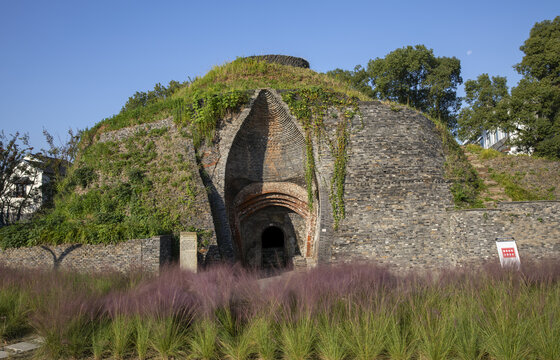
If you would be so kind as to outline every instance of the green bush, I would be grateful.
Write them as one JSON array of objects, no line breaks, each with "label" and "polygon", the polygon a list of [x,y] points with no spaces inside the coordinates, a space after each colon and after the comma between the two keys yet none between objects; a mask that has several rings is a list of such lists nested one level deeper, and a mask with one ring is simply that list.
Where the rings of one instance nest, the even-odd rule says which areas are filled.
[{"label": "green bush", "polygon": [[479,153],[479,157],[484,160],[493,159],[498,157],[505,156],[504,154],[494,149],[490,149],[492,148],[488,149],[484,149]]}]

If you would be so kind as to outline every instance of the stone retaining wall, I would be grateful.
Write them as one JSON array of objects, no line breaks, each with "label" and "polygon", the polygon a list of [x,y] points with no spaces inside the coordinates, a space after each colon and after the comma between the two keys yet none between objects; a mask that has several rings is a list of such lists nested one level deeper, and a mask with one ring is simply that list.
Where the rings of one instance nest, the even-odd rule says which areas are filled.
[{"label": "stone retaining wall", "polygon": [[449,231],[449,243],[452,262],[457,265],[463,265],[498,258],[495,242],[497,238],[515,238],[521,260],[528,257],[533,259],[550,258],[560,258],[560,201],[533,201],[531,202],[512,202],[500,203],[496,209],[489,209],[455,210],[449,211],[448,225]]},{"label": "stone retaining wall", "polygon": [[152,273],[157,273],[161,266],[171,261],[171,254],[172,238],[168,236],[158,236],[153,238],[132,240],[116,244],[102,245],[68,244],[52,246],[45,245],[26,248],[16,248],[0,250],[0,265],[15,268],[28,268],[45,270],[56,269],[72,270],[82,272],[93,272],[114,271],[125,272],[135,270],[140,270]]}]

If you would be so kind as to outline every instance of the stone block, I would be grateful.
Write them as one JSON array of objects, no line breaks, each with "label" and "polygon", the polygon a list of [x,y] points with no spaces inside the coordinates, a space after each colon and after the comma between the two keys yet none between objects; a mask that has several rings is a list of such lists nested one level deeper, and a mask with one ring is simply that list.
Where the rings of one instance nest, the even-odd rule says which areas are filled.
[{"label": "stone block", "polygon": [[180,265],[181,269],[189,270],[197,273],[198,264],[197,263],[197,232],[180,232]]}]

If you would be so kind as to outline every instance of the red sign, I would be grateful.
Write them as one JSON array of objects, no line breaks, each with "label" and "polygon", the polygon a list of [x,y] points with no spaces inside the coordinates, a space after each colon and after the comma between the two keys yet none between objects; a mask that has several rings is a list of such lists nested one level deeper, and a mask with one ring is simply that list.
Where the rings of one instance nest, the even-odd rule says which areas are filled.
[{"label": "red sign", "polygon": [[514,258],[516,257],[515,253],[515,249],[513,248],[501,248],[502,252],[503,258]]}]

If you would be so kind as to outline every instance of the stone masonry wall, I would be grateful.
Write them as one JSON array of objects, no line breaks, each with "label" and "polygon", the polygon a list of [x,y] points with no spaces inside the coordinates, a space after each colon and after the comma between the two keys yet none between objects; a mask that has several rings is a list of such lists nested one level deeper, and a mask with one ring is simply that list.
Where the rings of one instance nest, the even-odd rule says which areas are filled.
[{"label": "stone masonry wall", "polygon": [[487,260],[497,260],[498,256],[495,242],[497,238],[515,238],[522,263],[524,258],[540,259],[545,258],[560,258],[560,201],[534,201],[532,202],[512,202],[500,203],[496,209],[452,210],[448,212],[448,219],[449,237],[452,247],[451,251],[453,264],[462,266]]},{"label": "stone masonry wall", "polygon": [[[497,258],[495,238],[513,237],[517,242],[521,258],[560,257],[560,202],[551,201],[502,203],[495,209],[454,210],[449,185],[444,178],[444,156],[439,136],[432,121],[414,111],[377,102],[360,102],[361,119],[355,119],[350,133],[345,192],[346,216],[335,230],[329,198],[334,160],[325,144],[314,143],[318,208],[314,255],[307,264],[373,261],[399,269],[434,268],[469,264]],[[104,246],[80,245],[46,248],[16,249],[0,252],[0,263],[15,266],[78,268],[98,271],[112,266],[121,270],[143,267],[155,270],[161,263],[162,246],[148,246],[145,240],[133,240],[126,243]],[[218,124],[216,145],[201,148],[202,181],[197,177],[197,185],[205,195],[205,186],[209,191],[208,197],[197,199],[201,224],[208,229],[215,229],[219,242],[213,237],[209,251],[217,254],[217,244],[223,260],[235,260],[224,195],[227,161],[236,136],[243,122],[250,114],[252,106],[257,102],[257,90],[251,102],[238,114],[230,114]],[[156,123],[141,125],[103,134],[100,141],[120,141],[134,135],[138,131],[164,127],[178,132],[170,118]],[[191,142],[186,138],[184,143],[174,143],[168,145],[189,153],[188,160],[193,166],[197,166]],[[296,150],[304,144],[279,137],[278,146],[291,146]],[[332,133],[336,127],[336,118],[325,119],[327,131]],[[255,146],[249,144],[247,148],[250,154],[255,154]],[[282,167],[281,159],[267,162]],[[247,165],[247,159],[242,159],[243,165]],[[269,94],[279,100],[279,95]]]},{"label": "stone masonry wall", "polygon": [[432,122],[414,111],[403,108],[398,109],[376,102],[367,102],[360,105],[363,125],[355,124],[350,139],[345,190],[346,217],[332,236],[330,260],[334,262],[364,261],[372,260],[401,268],[415,266],[446,265],[448,256],[442,244],[446,242],[445,219],[445,209],[453,204],[447,181],[444,178],[444,157],[440,139]]},{"label": "stone masonry wall", "polygon": [[52,246],[45,245],[26,248],[13,248],[0,251],[0,265],[15,268],[28,268],[45,270],[58,269],[85,272],[92,272],[115,271],[124,272],[136,270],[140,270],[152,273],[157,273],[161,266],[171,261],[171,253],[172,239],[168,236],[160,236],[147,239],[131,240],[117,244],[103,245],[68,244]]}]

